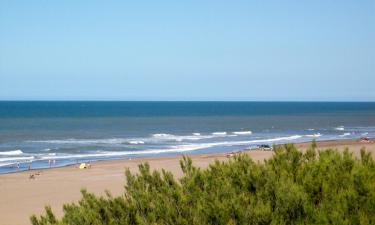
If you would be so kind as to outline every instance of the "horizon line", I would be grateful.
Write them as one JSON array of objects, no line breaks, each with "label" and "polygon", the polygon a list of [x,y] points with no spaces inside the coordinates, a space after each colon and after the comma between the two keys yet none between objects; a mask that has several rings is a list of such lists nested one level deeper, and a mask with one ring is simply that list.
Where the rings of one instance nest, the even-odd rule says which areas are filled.
[{"label": "horizon line", "polygon": [[20,99],[0,99],[0,102],[270,102],[268,103],[277,102],[296,102],[296,103],[300,102],[323,103],[375,103],[375,100],[109,100],[91,99],[87,100],[83,99],[57,99],[59,100],[53,99],[28,99],[24,100]]}]

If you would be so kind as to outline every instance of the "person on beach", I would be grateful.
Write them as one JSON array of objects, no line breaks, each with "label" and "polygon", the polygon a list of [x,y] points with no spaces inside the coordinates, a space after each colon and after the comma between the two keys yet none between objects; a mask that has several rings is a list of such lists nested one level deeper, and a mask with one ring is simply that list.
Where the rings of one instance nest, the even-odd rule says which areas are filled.
[{"label": "person on beach", "polygon": [[49,168],[51,168],[51,159],[48,160]]},{"label": "person on beach", "polygon": [[20,164],[18,160],[17,162],[17,170],[21,169],[20,168]]}]

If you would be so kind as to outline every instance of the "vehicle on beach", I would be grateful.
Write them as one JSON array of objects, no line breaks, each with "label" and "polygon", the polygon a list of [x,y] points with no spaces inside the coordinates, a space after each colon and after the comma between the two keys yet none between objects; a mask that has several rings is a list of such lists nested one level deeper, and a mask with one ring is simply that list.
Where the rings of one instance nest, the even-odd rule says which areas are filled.
[{"label": "vehicle on beach", "polygon": [[272,151],[273,149],[270,145],[264,144],[260,144],[262,145],[258,145],[258,147],[260,150],[267,151]]},{"label": "vehicle on beach", "polygon": [[370,138],[367,137],[363,137],[359,139],[360,142],[365,143],[371,143],[371,142]]},{"label": "vehicle on beach", "polygon": [[237,154],[239,154],[243,151],[234,151],[230,152],[226,154],[227,158],[230,158]]}]

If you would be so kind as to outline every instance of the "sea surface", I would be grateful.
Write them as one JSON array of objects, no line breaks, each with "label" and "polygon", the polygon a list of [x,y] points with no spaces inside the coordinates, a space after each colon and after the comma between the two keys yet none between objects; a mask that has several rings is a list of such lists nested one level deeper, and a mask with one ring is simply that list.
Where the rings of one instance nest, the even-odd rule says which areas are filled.
[{"label": "sea surface", "polygon": [[30,101],[24,102],[0,101],[0,173],[5,173],[28,169],[29,165],[32,169],[62,166],[75,163],[99,160],[170,155],[174,154],[223,152],[255,147],[260,144],[272,144],[309,141],[313,139],[319,140],[348,139],[364,137],[375,137],[375,103],[311,102],[98,102]]}]

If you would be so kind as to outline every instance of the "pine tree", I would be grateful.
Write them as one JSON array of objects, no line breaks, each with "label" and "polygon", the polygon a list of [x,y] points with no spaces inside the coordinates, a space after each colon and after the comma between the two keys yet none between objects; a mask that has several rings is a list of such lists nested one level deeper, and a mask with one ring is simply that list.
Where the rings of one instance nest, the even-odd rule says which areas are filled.
[{"label": "pine tree", "polygon": [[104,197],[99,197],[82,189],[82,199],[77,203],[63,205],[64,215],[60,220],[55,217],[50,207],[46,207],[45,215],[39,216],[31,216],[32,225],[82,225],[89,224],[93,225],[158,224],[195,225],[209,224],[375,224],[375,164],[372,156],[363,149],[361,153],[361,158],[357,159],[347,150],[342,153],[332,149],[316,152],[316,145],[312,145],[305,153],[297,150],[294,145],[289,144],[281,146],[275,146],[275,153],[273,157],[263,162],[254,162],[247,154],[241,154],[226,162],[215,161],[206,169],[195,168],[192,161],[189,157],[184,156],[180,163],[184,176],[177,181],[171,173],[163,170],[159,171],[151,171],[150,166],[146,163],[139,166],[139,174],[132,174],[129,170],[125,170],[126,184],[123,196],[113,197],[109,193]]}]

